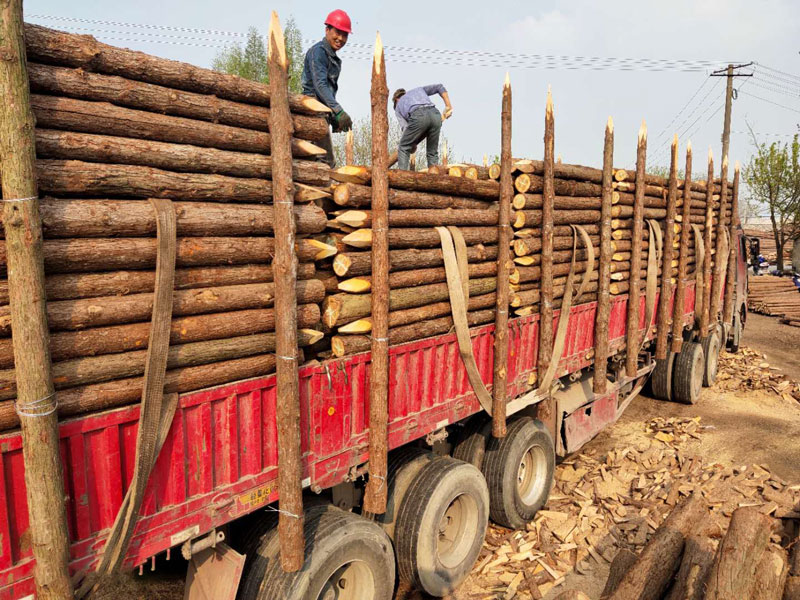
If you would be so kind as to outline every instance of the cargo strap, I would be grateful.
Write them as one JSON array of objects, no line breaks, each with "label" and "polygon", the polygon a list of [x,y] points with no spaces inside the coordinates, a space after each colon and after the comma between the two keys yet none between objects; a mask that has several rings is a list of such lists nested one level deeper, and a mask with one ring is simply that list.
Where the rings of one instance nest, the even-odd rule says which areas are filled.
[{"label": "cargo strap", "polygon": [[165,377],[170,338],[176,253],[176,219],[171,201],[166,199],[150,199],[156,214],[158,247],[152,319],[145,365],[134,471],[130,484],[107,540],[100,563],[95,572],[83,582],[76,595],[81,598],[96,591],[102,581],[118,571],[124,560],[130,540],[133,534],[149,477],[170,428],[177,405],[178,394],[164,394]]},{"label": "cargo strap", "polygon": [[692,224],[692,229],[694,234],[695,244],[695,291],[694,318],[697,325],[700,322],[703,309],[703,276],[704,258],[705,250],[702,232],[698,224]]},{"label": "cargo strap", "polygon": [[492,414],[492,398],[480,375],[474,356],[467,317],[467,309],[469,298],[469,288],[466,244],[460,231],[455,227],[435,227],[441,241],[452,315],[458,342],[459,352],[468,375],[468,379],[483,409],[490,415]]},{"label": "cargo strap", "polygon": [[[645,328],[640,345],[640,350],[646,341],[652,325],[652,320],[655,312],[656,298],[658,287],[658,266],[661,262],[662,251],[663,247],[663,241],[661,228],[658,222],[652,219],[647,220],[650,234],[649,238],[646,277],[645,302]],[[669,276],[669,273],[662,273],[662,278]]]},{"label": "cargo strap", "polygon": [[[467,318],[467,307],[469,298],[468,269],[466,245],[459,229],[455,227],[435,227],[440,237],[442,247],[453,319],[459,346],[459,351],[471,384],[481,405],[487,413],[491,415],[492,397],[482,380],[474,357]],[[585,292],[594,272],[595,252],[588,234],[582,226],[572,224],[573,234],[573,251],[571,265],[567,279],[553,351],[553,359],[539,387],[513,403],[530,403],[543,393],[549,396],[551,384],[562,356],[566,340],[567,327],[572,304],[578,301]],[[582,277],[581,283],[575,294],[571,293],[575,279],[577,246],[579,234],[587,251],[587,265]]]}]

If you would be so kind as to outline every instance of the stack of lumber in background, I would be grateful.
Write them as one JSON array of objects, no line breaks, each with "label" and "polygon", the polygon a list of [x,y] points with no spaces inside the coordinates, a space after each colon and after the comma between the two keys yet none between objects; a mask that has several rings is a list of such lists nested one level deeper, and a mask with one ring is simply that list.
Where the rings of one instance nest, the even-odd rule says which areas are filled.
[{"label": "stack of lumber in background", "polygon": [[749,310],[763,314],[781,317],[781,321],[793,325],[800,326],[800,292],[790,278],[769,276],[756,276],[750,275],[748,281],[748,306]]},{"label": "stack of lumber in background", "polygon": [[[140,397],[153,301],[157,247],[155,212],[147,198],[171,199],[177,222],[177,253],[171,342],[165,388],[169,392],[186,392],[274,371],[274,293],[271,262],[274,251],[268,86],[185,64],[98,43],[93,38],[26,25],[26,39],[32,105],[36,121],[37,174],[43,224],[47,303],[54,377],[62,417],[137,401]],[[316,342],[324,287],[315,277],[315,261],[336,250],[308,237],[325,229],[326,213],[312,201],[327,197],[328,168],[312,159],[324,152],[316,143],[328,133],[322,105],[306,97],[291,98],[295,135],[293,142],[298,264],[298,321],[300,345]],[[12,402],[16,394],[7,280],[0,282],[0,430],[17,425]]]},{"label": "stack of lumber in background", "polygon": [[[777,247],[772,229],[750,228],[744,228],[744,234],[750,237],[754,237],[759,239],[760,254],[772,265],[776,265],[777,259]],[[786,268],[791,266],[791,255],[793,247],[793,240],[787,239],[783,249],[784,267]]]},{"label": "stack of lumber in background", "polygon": [[[391,170],[389,178],[389,232],[390,291],[389,336],[390,344],[397,344],[449,332],[453,324],[440,239],[435,226],[457,226],[463,235],[468,249],[470,292],[467,320],[473,326],[494,321],[499,183],[486,179],[438,174],[440,169],[432,169],[430,173]],[[330,177],[339,182],[333,189],[333,200],[337,209],[330,213],[328,241],[337,246],[338,251],[328,271],[319,270],[317,275],[326,281],[327,295],[323,306],[322,325],[331,335],[331,350],[337,357],[370,349],[370,321],[371,225],[369,208],[371,204],[370,171],[368,167],[348,166],[335,170]]]}]

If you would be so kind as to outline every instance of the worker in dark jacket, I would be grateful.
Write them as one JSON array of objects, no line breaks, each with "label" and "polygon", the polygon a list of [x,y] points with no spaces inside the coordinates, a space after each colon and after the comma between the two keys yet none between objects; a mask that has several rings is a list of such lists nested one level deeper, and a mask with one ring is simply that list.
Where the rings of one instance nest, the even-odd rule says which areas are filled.
[{"label": "worker in dark jacket", "polygon": [[[427,165],[431,166],[439,164],[438,148],[440,132],[443,121],[452,115],[452,108],[448,92],[442,84],[434,84],[416,88],[407,92],[401,88],[394,92],[393,101],[396,115],[403,131],[398,148],[398,169],[408,170],[411,154],[415,152],[417,145],[425,138],[426,144]],[[435,94],[440,95],[445,103],[445,110],[442,115],[431,101],[429,97]]]},{"label": "worker in dark jacket", "polygon": [[[303,94],[315,97],[331,109],[329,122],[334,132],[344,132],[352,129],[352,120],[337,101],[338,81],[341,70],[341,60],[336,53],[345,45],[352,30],[350,18],[344,10],[333,10],[325,20],[325,37],[309,49],[305,56],[302,77]],[[327,150],[326,161],[332,168],[335,164],[331,135],[320,143]]]}]

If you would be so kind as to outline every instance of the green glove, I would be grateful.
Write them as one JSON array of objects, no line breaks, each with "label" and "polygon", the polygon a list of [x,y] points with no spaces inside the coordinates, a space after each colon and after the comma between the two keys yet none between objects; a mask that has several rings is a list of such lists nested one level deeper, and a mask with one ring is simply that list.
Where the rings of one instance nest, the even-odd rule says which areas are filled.
[{"label": "green glove", "polygon": [[343,109],[337,113],[335,113],[334,118],[336,125],[335,132],[344,132],[352,130],[352,119]]}]

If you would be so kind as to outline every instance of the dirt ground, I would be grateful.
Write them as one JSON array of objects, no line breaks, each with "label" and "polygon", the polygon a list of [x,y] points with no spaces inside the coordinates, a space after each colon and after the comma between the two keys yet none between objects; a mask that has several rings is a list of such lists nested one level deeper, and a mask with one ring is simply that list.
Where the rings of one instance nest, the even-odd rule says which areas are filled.
[{"label": "dirt ground", "polygon": [[[731,378],[738,376],[735,364],[730,357],[723,361],[721,380],[715,387],[705,390],[698,405],[689,406],[659,401],[643,395],[634,400],[618,423],[606,429],[582,449],[580,454],[599,458],[616,449],[630,447],[640,443],[648,436],[647,424],[655,417],[698,418],[703,427],[702,437],[688,440],[684,448],[708,463],[716,463],[728,469],[746,465],[761,465],[787,482],[800,483],[800,403],[768,386],[764,389],[734,389]],[[777,368],[793,379],[800,380],[800,329],[780,324],[772,318],[751,314],[745,334],[745,342],[767,358],[760,366],[765,370]],[[123,577],[109,596],[143,599],[176,600],[183,597],[181,568],[173,558],[172,564],[153,573]],[[589,559],[586,568],[566,573],[561,584],[552,588],[545,587],[544,600],[550,600],[568,588],[581,590],[593,599],[599,598],[607,577],[609,564],[606,560]],[[487,592],[486,577],[479,566],[460,589],[450,596],[450,600],[509,598],[507,593]],[[427,600],[427,596],[401,588],[395,600]],[[523,581],[511,598],[526,600],[533,597]]]}]

